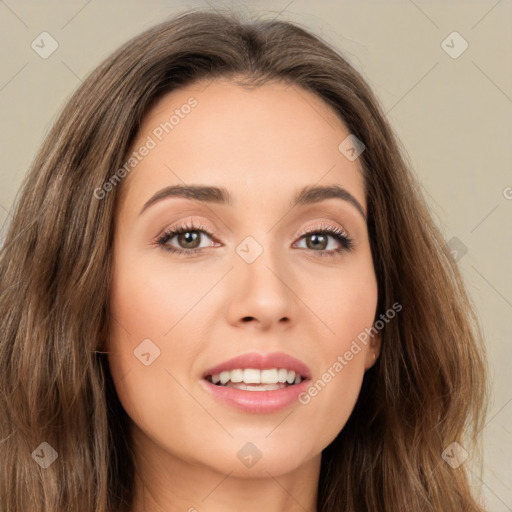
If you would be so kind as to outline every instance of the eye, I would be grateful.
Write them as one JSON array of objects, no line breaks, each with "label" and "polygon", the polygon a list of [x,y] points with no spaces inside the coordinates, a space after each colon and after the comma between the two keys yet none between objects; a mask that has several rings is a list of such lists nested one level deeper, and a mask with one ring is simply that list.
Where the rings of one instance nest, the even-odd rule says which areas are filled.
[{"label": "eye", "polygon": [[[201,240],[205,235],[209,238],[213,237],[213,233],[210,233],[204,225],[195,225],[192,223],[188,225],[181,224],[170,229],[161,234],[156,241],[157,245],[170,252],[175,253],[180,253],[188,255],[200,252],[203,248],[212,246],[212,243],[206,245],[200,246]],[[178,246],[170,244],[174,238],[175,242]]]},{"label": "eye", "polygon": [[[353,247],[353,241],[345,231],[339,228],[325,224],[324,224],[319,228],[309,229],[306,231],[301,233],[301,241],[305,241],[307,249],[310,249],[314,252],[318,253],[317,256],[335,256],[346,251],[350,251]],[[335,241],[328,251],[329,245],[329,238],[334,239]]]},{"label": "eye", "polygon": [[[214,246],[211,242],[205,245],[201,246],[201,239],[205,237],[212,239],[215,235],[209,231],[206,226],[191,223],[187,225],[183,224],[168,229],[157,238],[156,244],[168,252],[190,256],[200,253],[203,249]],[[339,228],[322,223],[320,227],[308,229],[300,234],[300,242],[305,241],[307,247],[301,247],[301,249],[310,249],[317,256],[336,256],[343,252],[353,249],[353,241],[345,231]],[[332,238],[334,243],[329,243]],[[176,244],[172,244],[173,240]]]}]

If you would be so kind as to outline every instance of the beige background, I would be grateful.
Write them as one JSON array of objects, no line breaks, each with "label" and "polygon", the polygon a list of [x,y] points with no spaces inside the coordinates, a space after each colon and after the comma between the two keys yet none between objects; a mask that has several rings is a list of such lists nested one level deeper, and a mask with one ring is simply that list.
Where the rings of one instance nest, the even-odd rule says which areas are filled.
[{"label": "beige background", "polygon": [[[481,319],[486,337],[493,380],[492,404],[484,432],[485,460],[482,490],[489,512],[512,511],[512,404],[511,375],[512,261],[512,6],[511,0],[458,2],[437,1],[414,1],[389,2],[280,0],[242,3],[194,1],[184,2],[156,1],[39,1],[0,0],[1,73],[0,78],[1,137],[0,226],[6,224],[21,183],[41,141],[72,92],[96,65],[128,38],[175,13],[191,7],[213,7],[220,10],[233,6],[238,11],[295,21],[312,30],[340,49],[365,77],[381,101],[410,158],[446,240],[459,239],[459,263]],[[42,31],[48,32],[60,45],[53,54],[44,60],[30,46]],[[446,53],[441,43],[456,30],[470,46],[455,60]],[[453,52],[461,49],[463,41],[452,37],[447,40]]]}]

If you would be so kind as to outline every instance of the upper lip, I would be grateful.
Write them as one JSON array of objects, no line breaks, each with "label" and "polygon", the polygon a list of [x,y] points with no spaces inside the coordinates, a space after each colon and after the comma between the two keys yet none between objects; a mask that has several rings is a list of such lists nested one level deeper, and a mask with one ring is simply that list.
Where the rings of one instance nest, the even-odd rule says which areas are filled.
[{"label": "upper lip", "polygon": [[225,361],[207,370],[203,374],[203,378],[213,375],[218,374],[223,371],[228,371],[236,369],[261,369],[284,368],[288,370],[293,370],[297,374],[304,378],[311,379],[311,372],[308,366],[298,359],[283,352],[276,352],[265,354],[250,352]]}]

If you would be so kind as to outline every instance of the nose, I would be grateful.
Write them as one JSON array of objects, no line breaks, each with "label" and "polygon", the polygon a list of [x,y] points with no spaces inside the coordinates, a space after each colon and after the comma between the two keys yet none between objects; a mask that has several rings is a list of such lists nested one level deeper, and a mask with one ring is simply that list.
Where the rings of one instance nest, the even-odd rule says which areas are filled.
[{"label": "nose", "polygon": [[239,326],[252,323],[261,330],[266,330],[277,327],[288,328],[296,322],[299,300],[293,290],[294,277],[293,272],[280,257],[266,248],[251,264],[235,253],[235,267],[231,273],[227,291],[228,301],[227,317],[230,324]]}]

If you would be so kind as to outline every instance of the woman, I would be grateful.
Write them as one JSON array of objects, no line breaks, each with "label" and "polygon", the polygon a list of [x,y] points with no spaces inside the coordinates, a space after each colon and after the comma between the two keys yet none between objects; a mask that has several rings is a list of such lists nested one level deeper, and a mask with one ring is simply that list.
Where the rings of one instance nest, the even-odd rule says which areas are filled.
[{"label": "woman", "polygon": [[1,510],[76,511],[244,510],[377,511],[483,511],[471,492],[465,458],[474,455],[485,406],[484,358],[480,334],[458,271],[432,219],[377,100],[356,70],[340,55],[306,30],[282,21],[243,23],[233,17],[204,12],[188,12],[154,27],[126,43],[95,70],[72,97],[43,144],[26,179],[0,258],[2,332],[0,340],[2,471],[0,506]]}]

